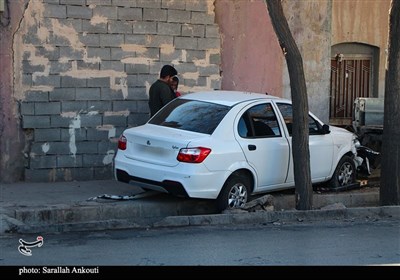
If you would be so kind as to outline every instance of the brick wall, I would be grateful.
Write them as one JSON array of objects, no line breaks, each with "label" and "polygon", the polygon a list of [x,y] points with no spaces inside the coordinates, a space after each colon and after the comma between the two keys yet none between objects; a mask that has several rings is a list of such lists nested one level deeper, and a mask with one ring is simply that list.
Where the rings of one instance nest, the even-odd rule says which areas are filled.
[{"label": "brick wall", "polygon": [[26,158],[25,181],[50,181],[106,179],[112,178],[112,165],[118,137],[125,128],[142,124],[148,120],[148,89],[157,78],[163,64],[172,64],[177,68],[180,78],[180,91],[184,93],[199,90],[220,88],[220,40],[219,31],[214,19],[214,4],[211,0],[29,0],[19,27],[14,37],[14,97],[18,101],[26,142],[24,154]]}]

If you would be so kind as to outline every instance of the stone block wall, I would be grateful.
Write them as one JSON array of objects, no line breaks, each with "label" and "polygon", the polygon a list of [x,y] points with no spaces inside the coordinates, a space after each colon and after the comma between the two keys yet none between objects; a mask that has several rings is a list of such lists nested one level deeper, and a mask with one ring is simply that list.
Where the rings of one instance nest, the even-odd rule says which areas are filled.
[{"label": "stone block wall", "polygon": [[148,101],[148,88],[158,77],[161,67],[165,64],[173,64],[178,71],[181,80],[179,90],[184,93],[200,90],[220,89],[220,41],[219,30],[214,19],[214,1],[210,0],[28,0],[18,29],[13,37],[14,63],[14,97],[17,102],[26,141],[23,153],[26,162],[25,180],[34,182],[106,179],[113,179],[113,160],[117,147],[117,139],[125,128],[144,124],[149,118]]}]

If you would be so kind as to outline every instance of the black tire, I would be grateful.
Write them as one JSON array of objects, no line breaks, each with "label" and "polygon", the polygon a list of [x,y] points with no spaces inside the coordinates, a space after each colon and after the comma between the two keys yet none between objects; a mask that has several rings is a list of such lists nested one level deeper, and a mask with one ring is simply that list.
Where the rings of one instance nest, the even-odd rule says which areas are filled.
[{"label": "black tire", "polygon": [[333,175],[328,184],[329,188],[336,188],[346,186],[355,183],[356,177],[356,169],[355,164],[352,158],[348,156],[344,155],[341,159],[338,164],[333,174]]},{"label": "black tire", "polygon": [[250,185],[250,181],[246,176],[233,175],[228,178],[220,192],[220,193],[217,199],[217,207],[218,211],[222,211],[226,209],[234,209],[243,208],[247,201],[249,195]]}]

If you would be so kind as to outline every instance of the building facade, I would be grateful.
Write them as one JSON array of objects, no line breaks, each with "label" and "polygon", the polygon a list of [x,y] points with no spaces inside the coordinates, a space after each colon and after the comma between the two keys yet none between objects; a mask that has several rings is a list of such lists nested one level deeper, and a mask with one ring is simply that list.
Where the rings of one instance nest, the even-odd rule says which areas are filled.
[{"label": "building facade", "polygon": [[[225,89],[253,91],[290,98],[290,86],[285,60],[270,21],[264,0],[14,0],[0,0],[2,4],[0,36],[0,108],[2,116],[0,120],[0,181],[58,181],[108,179],[112,178],[112,163],[116,150],[118,137],[125,128],[142,124],[148,120],[148,88],[157,78],[163,64],[172,64],[178,69],[180,80],[180,91],[185,93],[200,90]],[[287,0],[283,2],[286,16],[303,58],[310,109],[328,123],[347,122],[352,111],[348,107],[356,96],[383,96],[388,26],[389,0],[375,1],[347,0],[295,1]]]}]

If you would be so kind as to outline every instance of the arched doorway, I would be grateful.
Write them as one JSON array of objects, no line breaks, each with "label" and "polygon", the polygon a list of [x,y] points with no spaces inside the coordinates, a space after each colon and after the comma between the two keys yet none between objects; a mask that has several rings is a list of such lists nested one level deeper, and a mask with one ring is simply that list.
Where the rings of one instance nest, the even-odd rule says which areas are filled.
[{"label": "arched doorway", "polygon": [[330,115],[329,113],[330,124],[342,126],[347,126],[351,125],[353,118],[353,113],[354,102],[357,97],[378,97],[379,48],[365,44],[353,43],[343,43],[332,46],[331,53],[331,72],[330,95]]}]

